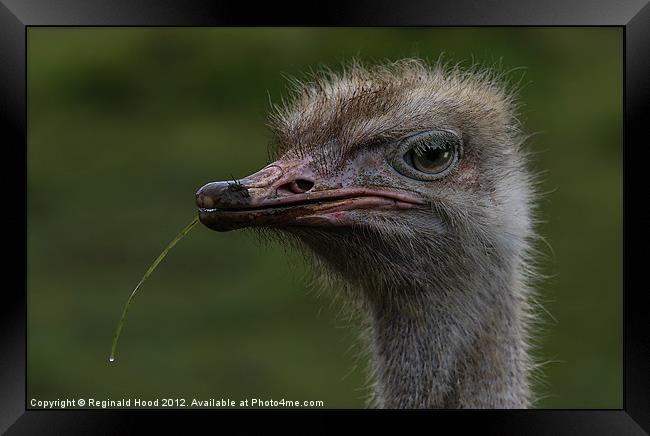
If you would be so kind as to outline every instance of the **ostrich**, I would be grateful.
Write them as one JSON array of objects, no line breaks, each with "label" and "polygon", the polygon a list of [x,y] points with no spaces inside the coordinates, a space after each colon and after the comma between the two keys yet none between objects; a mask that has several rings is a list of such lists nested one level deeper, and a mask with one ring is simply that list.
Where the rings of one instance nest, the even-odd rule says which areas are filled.
[{"label": "ostrich", "polygon": [[531,310],[531,246],[534,236],[532,211],[535,198],[534,179],[527,167],[514,92],[501,75],[490,69],[450,67],[412,59],[366,67],[356,61],[339,72],[317,73],[305,81],[294,80],[292,99],[273,108],[269,124],[273,133],[273,162],[252,175],[233,182],[209,182],[195,193],[201,223],[217,232],[254,227],[308,253],[319,284],[342,291],[345,305],[363,320],[371,359],[372,405],[383,408],[528,408],[532,403],[530,328],[535,319]]}]

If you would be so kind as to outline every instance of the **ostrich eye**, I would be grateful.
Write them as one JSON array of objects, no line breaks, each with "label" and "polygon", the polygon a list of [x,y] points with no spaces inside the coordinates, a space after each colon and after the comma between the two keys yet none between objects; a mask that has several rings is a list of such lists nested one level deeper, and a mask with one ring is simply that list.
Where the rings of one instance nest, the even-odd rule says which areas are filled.
[{"label": "ostrich eye", "polygon": [[460,138],[450,131],[431,131],[418,134],[406,138],[400,143],[393,165],[399,172],[411,178],[422,180],[430,180],[442,177],[449,173],[458,160],[460,148]]},{"label": "ostrich eye", "polygon": [[450,165],[454,158],[453,148],[448,144],[446,143],[441,145],[437,144],[425,144],[419,145],[410,150],[405,157],[412,162],[414,167],[418,170],[428,174],[435,174],[444,170]]}]

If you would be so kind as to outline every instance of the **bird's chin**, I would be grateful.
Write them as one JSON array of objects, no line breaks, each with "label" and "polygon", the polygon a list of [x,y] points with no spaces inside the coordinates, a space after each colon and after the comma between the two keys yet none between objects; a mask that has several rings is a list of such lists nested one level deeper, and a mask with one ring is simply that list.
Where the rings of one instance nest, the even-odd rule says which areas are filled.
[{"label": "bird's chin", "polygon": [[357,197],[329,200],[325,199],[299,204],[262,206],[254,208],[226,209],[199,209],[199,219],[204,225],[213,230],[222,232],[250,227],[343,227],[363,224],[363,215],[373,211],[404,210],[422,207],[420,203],[399,198],[377,195],[366,195]]}]

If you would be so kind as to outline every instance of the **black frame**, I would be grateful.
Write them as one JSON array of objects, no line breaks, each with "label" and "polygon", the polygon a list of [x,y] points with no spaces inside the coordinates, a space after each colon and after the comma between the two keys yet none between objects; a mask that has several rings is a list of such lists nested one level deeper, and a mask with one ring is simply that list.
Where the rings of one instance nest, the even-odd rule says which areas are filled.
[{"label": "black frame", "polygon": [[[238,25],[312,25],[343,26],[347,25],[492,26],[619,26],[624,28],[624,128],[624,401],[622,410],[589,410],[471,411],[449,411],[408,412],[407,423],[461,429],[472,427],[491,434],[588,434],[592,435],[645,434],[650,430],[650,347],[645,289],[632,284],[641,282],[643,271],[642,249],[650,245],[650,217],[643,213],[644,199],[649,199],[644,165],[650,155],[647,137],[642,137],[647,119],[641,111],[650,104],[650,7],[647,0],[625,0],[607,3],[602,0],[558,0],[539,2],[532,0],[482,2],[459,0],[427,4],[376,1],[342,5],[329,4],[313,14],[294,7],[286,11],[274,3],[272,14],[261,6],[215,3],[208,0],[58,0],[0,0],[0,129],[6,166],[17,172],[6,192],[12,196],[3,202],[12,213],[2,214],[5,231],[18,237],[16,251],[7,251],[6,269],[17,273],[24,286],[6,287],[0,307],[0,431],[23,434],[66,429],[65,434],[100,430],[104,432],[148,430],[153,422],[170,430],[171,419],[180,417],[193,423],[202,418],[213,424],[229,416],[237,416],[240,424],[256,423],[237,412],[221,411],[217,418],[207,413],[192,411],[168,414],[157,411],[26,411],[26,404],[26,192],[27,170],[26,147],[26,34],[29,26],[199,26]],[[331,411],[301,411],[298,416],[308,419],[309,429],[324,428],[330,421]],[[387,417],[396,413],[376,411],[364,426],[387,426]],[[262,412],[266,420],[283,414]],[[294,423],[297,416],[293,414],[287,422]],[[22,204],[23,217],[16,212]]]}]

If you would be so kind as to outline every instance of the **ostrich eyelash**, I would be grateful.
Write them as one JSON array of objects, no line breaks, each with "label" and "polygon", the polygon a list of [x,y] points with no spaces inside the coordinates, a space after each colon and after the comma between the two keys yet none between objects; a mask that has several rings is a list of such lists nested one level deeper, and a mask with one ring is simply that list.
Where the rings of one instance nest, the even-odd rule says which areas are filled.
[{"label": "ostrich eyelash", "polygon": [[418,156],[422,156],[424,153],[430,150],[434,150],[440,148],[442,148],[440,144],[433,143],[423,140],[419,140],[412,148],[412,149]]}]

